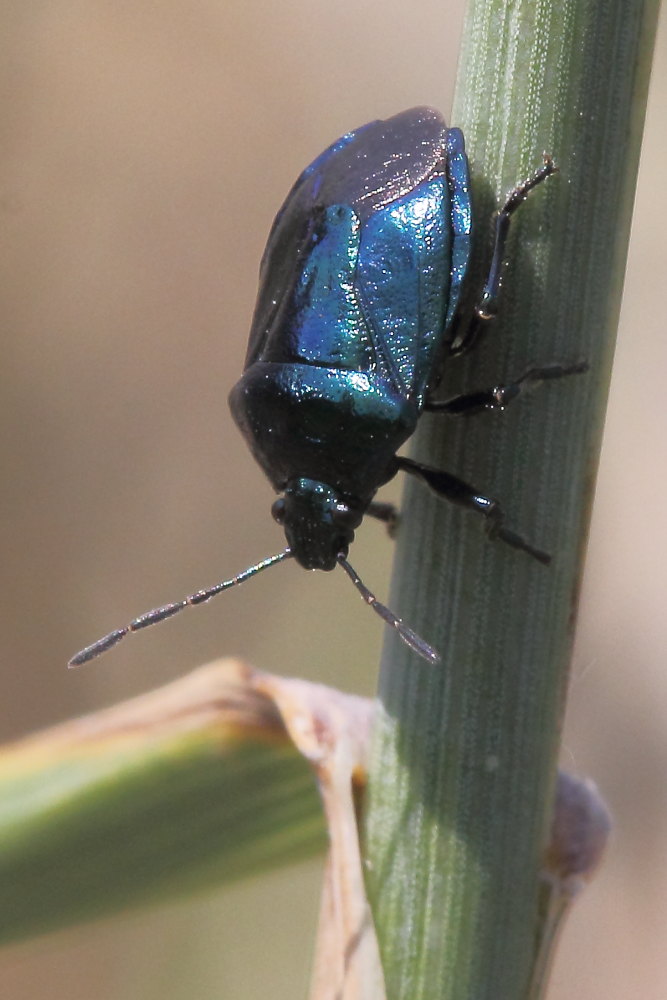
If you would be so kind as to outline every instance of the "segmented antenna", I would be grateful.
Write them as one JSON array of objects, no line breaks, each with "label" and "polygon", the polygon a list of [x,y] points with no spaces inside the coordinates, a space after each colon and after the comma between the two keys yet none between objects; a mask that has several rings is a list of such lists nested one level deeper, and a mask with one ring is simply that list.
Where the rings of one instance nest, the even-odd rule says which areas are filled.
[{"label": "segmented antenna", "polygon": [[[129,634],[163,621],[191,606],[205,603],[215,596],[266,569],[293,556],[292,550],[288,548],[283,551],[265,559],[227,580],[221,582],[208,589],[199,591],[177,602],[158,607],[141,615],[122,628],[116,629],[82,650],[72,657],[68,664],[71,669],[89,662],[112,648]],[[396,630],[403,641],[415,652],[430,664],[436,664],[441,660],[438,653],[376,598],[343,555],[339,554],[336,559],[345,571],[364,600],[386,623]]]},{"label": "segmented antenna", "polygon": [[206,590],[201,590],[186,597],[181,601],[156,608],[139,616],[124,627],[113,631],[77,653],[68,663],[69,668],[78,667],[90,661],[113,647],[127,635],[163,621],[188,607],[204,603],[225,590],[242,582],[262,571],[293,556],[292,551],[288,548],[282,552],[267,558],[255,565],[246,569],[234,577],[221,582]]},{"label": "segmented antenna", "polygon": [[374,594],[368,589],[359,576],[343,555],[339,554],[336,560],[345,571],[366,603],[370,605],[373,609],[385,622],[396,630],[403,641],[415,652],[429,663],[434,665],[440,662],[440,654],[429,645],[376,598]]}]

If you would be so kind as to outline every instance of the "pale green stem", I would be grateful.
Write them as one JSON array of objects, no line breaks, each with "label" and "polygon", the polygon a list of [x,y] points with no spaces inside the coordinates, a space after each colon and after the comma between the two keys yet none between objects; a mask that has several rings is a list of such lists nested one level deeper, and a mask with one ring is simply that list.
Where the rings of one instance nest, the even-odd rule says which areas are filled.
[{"label": "pale green stem", "polygon": [[465,129],[479,223],[475,271],[481,274],[491,209],[512,185],[531,173],[546,150],[554,156],[561,171],[532,194],[514,221],[499,319],[483,344],[466,358],[449,362],[441,389],[442,397],[511,380],[532,365],[588,361],[590,372],[549,383],[519,398],[506,412],[456,420],[434,415],[424,417],[411,451],[419,460],[455,473],[502,501],[511,528],[554,555],[549,568],[497,541],[488,541],[476,516],[447,506],[418,483],[407,483],[391,606],[444,655],[437,669],[422,663],[392,635],[387,637],[380,682],[381,711],[371,772],[367,835],[368,880],[390,1000],[525,1000],[541,930],[538,916],[539,874],[547,832],[579,587],[621,294],[658,3],[650,0],[470,0],[453,122]]}]

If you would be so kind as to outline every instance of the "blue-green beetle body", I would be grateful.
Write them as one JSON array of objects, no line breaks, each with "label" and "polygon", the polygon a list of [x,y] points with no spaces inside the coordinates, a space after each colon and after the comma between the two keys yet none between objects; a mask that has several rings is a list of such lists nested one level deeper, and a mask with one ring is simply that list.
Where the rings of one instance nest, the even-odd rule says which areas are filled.
[{"label": "blue-green beetle body", "polygon": [[547,564],[550,557],[504,525],[504,512],[497,501],[450,473],[426,466],[396,452],[413,432],[424,408],[453,416],[502,409],[528,385],[587,371],[587,363],[553,364],[527,370],[512,381],[439,402],[430,398],[447,355],[467,348],[496,315],[510,218],[529,192],[557,169],[549,156],[532,176],[512,189],[496,216],[492,258],[483,291],[467,322],[459,323],[463,283],[469,268],[472,219],[468,165],[462,132],[447,127],[440,114],[428,108],[413,108],[384,121],[375,121],[339,138],[301,174],[275,220],[261,265],[259,294],[252,325],[244,373],[229,395],[232,414],[280,498],[273,504],[273,516],[283,524],[289,547],[233,577],[142,615],[75,654],[69,665],[78,667],[118,644],[124,637],[204,602],[279,562],[294,557],[304,568],[330,570],[340,564],[365,600],[419,656],[434,664],[440,655],[370,592],[346,558],[355,530],[367,512],[393,523],[393,507],[373,501],[376,491],[400,469],[419,478],[439,496],[483,515],[489,535]]},{"label": "blue-green beetle body", "polygon": [[467,161],[461,130],[448,128],[438,111],[417,107],[384,121],[375,121],[343,136],[302,172],[275,220],[261,265],[259,294],[252,325],[244,374],[231,392],[230,405],[235,419],[276,491],[285,497],[274,505],[274,516],[283,523],[292,554],[305,568],[334,569],[339,553],[345,554],[376,490],[396,473],[395,453],[415,429],[428,392],[437,379],[469,262],[472,218]]}]

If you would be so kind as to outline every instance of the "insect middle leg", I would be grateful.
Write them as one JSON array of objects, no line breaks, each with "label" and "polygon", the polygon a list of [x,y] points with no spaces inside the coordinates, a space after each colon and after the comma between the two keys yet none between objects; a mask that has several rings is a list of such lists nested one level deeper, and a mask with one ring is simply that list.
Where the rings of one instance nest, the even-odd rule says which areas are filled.
[{"label": "insect middle leg", "polygon": [[550,156],[545,155],[543,164],[533,175],[518,185],[510,192],[495,219],[493,252],[490,266],[480,300],[474,308],[472,317],[468,321],[462,320],[462,329],[455,329],[452,345],[450,350],[452,354],[460,354],[470,349],[480,335],[497,315],[503,266],[505,262],[507,239],[512,216],[518,207],[524,202],[531,190],[541,183],[558,169]]},{"label": "insect middle leg", "polygon": [[444,401],[427,401],[424,406],[424,411],[445,413],[457,416],[461,415],[465,416],[472,415],[488,410],[503,410],[525,389],[533,388],[545,381],[586,372],[589,366],[586,362],[581,361],[568,365],[555,364],[529,369],[511,383],[456,396]]},{"label": "insect middle leg", "polygon": [[411,474],[422,480],[439,496],[467,509],[476,511],[485,517],[487,535],[491,538],[497,538],[514,548],[526,552],[541,563],[548,564],[552,558],[548,554],[536,548],[520,536],[504,526],[504,512],[498,501],[481,493],[463,480],[447,472],[423,465],[407,457],[399,456],[396,460],[396,468]]}]

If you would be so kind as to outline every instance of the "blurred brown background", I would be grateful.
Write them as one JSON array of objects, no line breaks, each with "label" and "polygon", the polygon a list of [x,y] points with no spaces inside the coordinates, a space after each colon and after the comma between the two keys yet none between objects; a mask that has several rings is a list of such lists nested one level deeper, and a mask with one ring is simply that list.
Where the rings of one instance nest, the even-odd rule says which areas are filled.
[{"label": "blurred brown background", "polygon": [[[300,169],[331,140],[351,127],[420,102],[449,108],[462,14],[461,0],[402,2],[181,3],[115,0],[30,0],[2,4],[0,154],[2,345],[0,428],[3,478],[0,524],[3,611],[0,734],[3,739],[155,686],[223,653],[239,653],[264,668],[321,679],[361,693],[372,693],[381,629],[340,574],[308,576],[292,566],[281,567],[214,603],[134,639],[86,670],[68,673],[63,666],[74,650],[145,609],[225,577],[281,547],[281,533],[268,514],[272,494],[231,422],[225,398],[241,369],[261,254],[272,216]],[[662,299],[667,255],[664,109],[667,62],[664,30],[658,42],[618,351],[588,560],[563,757],[566,768],[595,777],[617,817],[615,835],[604,869],[578,905],[565,932],[554,975],[551,1000],[663,1000],[667,995],[667,606],[665,464],[667,340]],[[178,906],[56,935],[0,953],[2,1000],[165,1000],[305,996],[318,892],[318,865],[312,864]],[[368,524],[355,545],[355,564],[380,595],[386,595],[392,551],[379,525]]]}]

